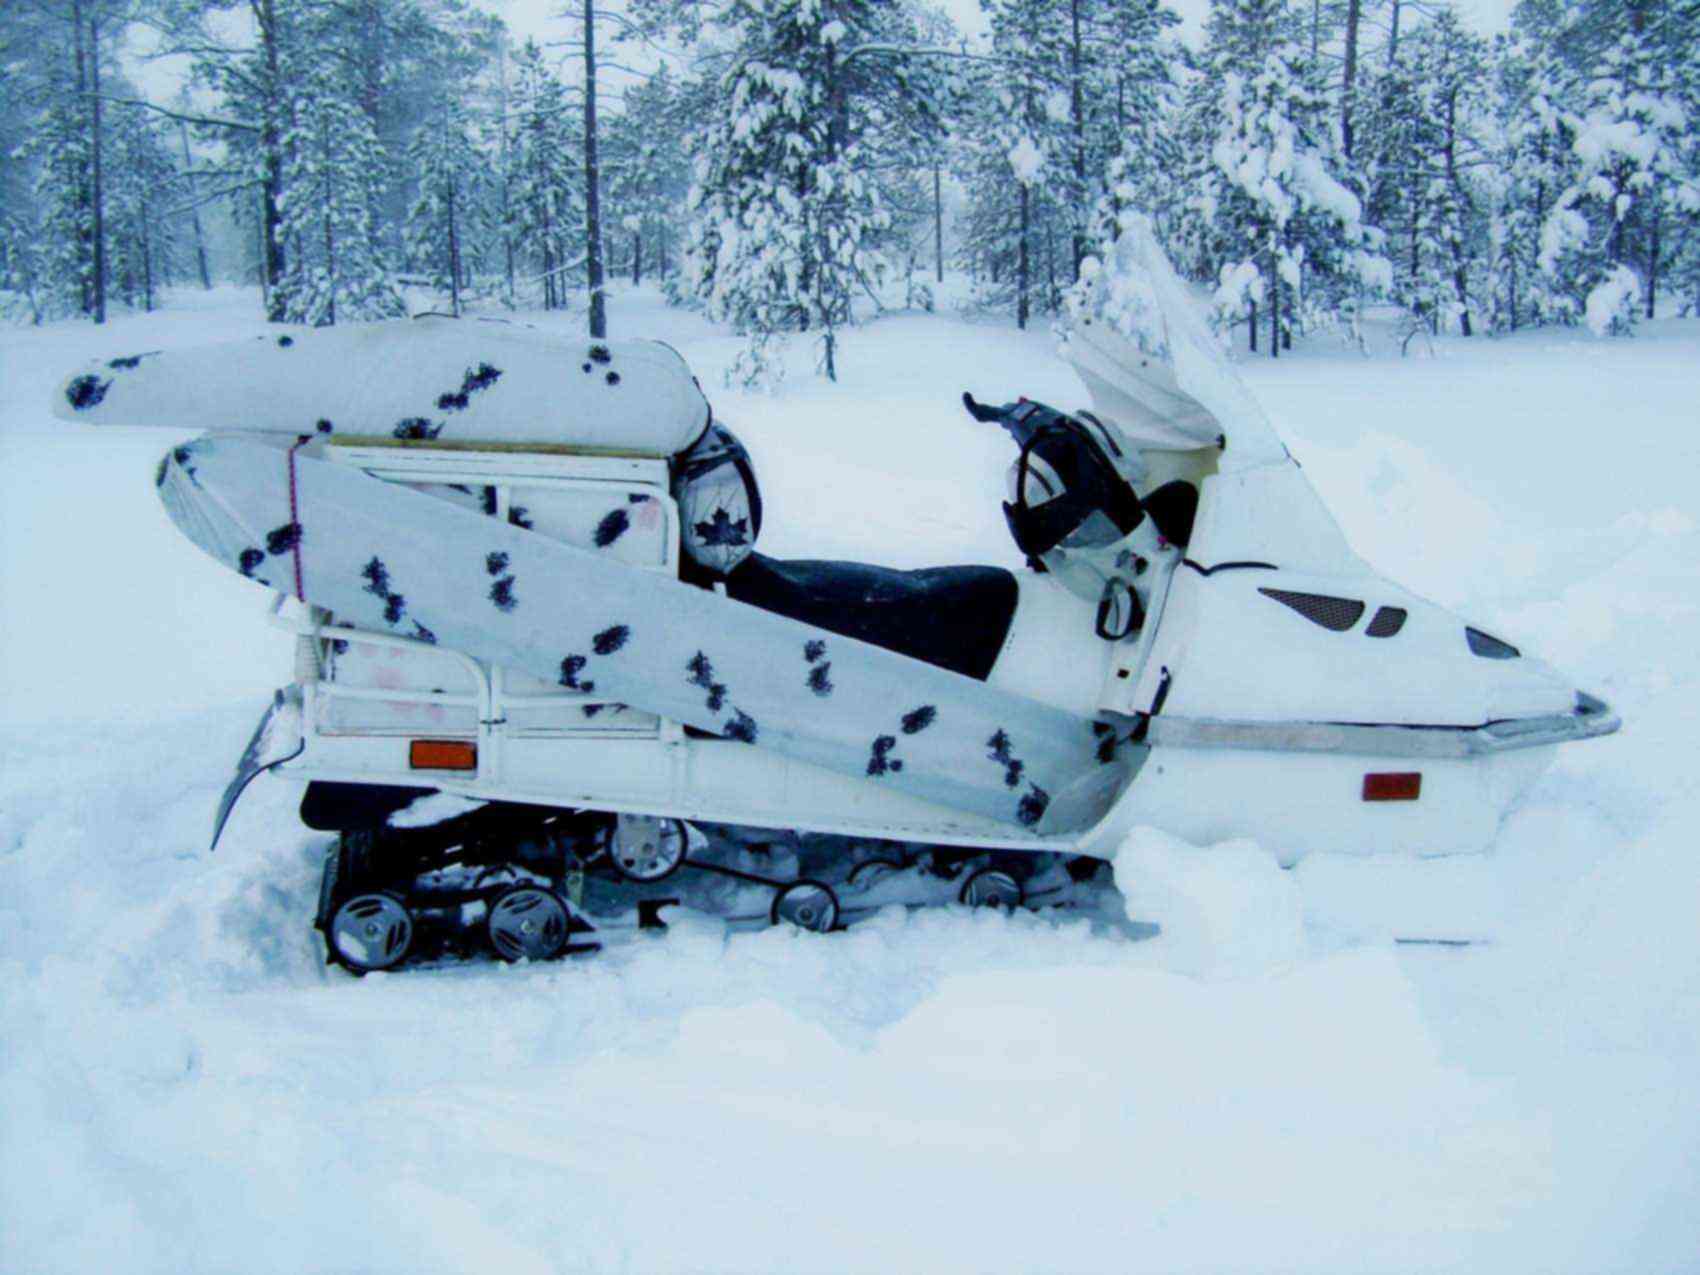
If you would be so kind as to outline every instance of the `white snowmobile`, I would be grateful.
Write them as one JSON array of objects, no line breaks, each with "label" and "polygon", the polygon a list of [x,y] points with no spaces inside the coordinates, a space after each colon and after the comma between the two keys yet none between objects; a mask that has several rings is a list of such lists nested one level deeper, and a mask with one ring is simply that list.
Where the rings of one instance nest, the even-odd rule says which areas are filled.
[{"label": "white snowmobile", "polygon": [[71,420],[214,429],[163,459],[156,480],[170,516],[197,546],[278,594],[273,614],[298,634],[295,680],[277,694],[219,808],[214,843],[245,784],[265,770],[307,781],[303,821],[341,835],[327,859],[318,920],[331,959],[359,973],[444,953],[547,959],[635,933],[680,904],[742,922],[831,930],[886,904],[1055,905],[1115,913],[1105,861],[1132,826],[1149,823],[1195,842],[1254,836],[1290,862],[1310,851],[1436,853],[1480,850],[1559,744],[1617,730],[1609,708],[1508,644],[1377,576],[1361,562],[1214,345],[1147,230],[1125,234],[1100,298],[1079,312],[1068,352],[1093,397],[1092,413],[965,401],[974,419],[1004,426],[1018,445],[1004,511],[1029,571],[967,566],[906,573],[853,563],[775,561],[754,551],[762,505],[747,454],[711,411],[679,355],[655,342],[570,342],[514,324],[427,318],[115,360],[67,380],[55,409]]}]

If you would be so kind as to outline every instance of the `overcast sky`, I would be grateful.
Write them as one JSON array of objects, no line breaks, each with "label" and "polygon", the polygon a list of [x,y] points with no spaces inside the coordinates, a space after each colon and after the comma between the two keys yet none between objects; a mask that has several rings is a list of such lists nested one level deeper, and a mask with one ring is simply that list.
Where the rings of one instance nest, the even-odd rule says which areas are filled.
[{"label": "overcast sky", "polygon": [[[543,44],[566,38],[576,25],[559,17],[565,8],[579,9],[578,0],[472,0],[477,6],[503,17],[518,41],[531,36]],[[180,89],[187,75],[187,59],[175,58],[133,64],[131,73],[145,93],[158,102],[172,98]],[[1454,0],[1461,17],[1488,35],[1507,29],[1514,0]],[[936,0],[966,34],[977,35],[985,29],[978,0]],[[1194,43],[1201,37],[1203,19],[1209,8],[1209,0],[1167,0],[1168,5],[1183,17],[1182,34]],[[202,107],[209,106],[213,95],[204,91],[193,95]],[[648,59],[623,50],[620,59],[642,64]],[[144,35],[132,46],[138,51],[145,50],[149,42]],[[563,68],[571,80],[574,67]],[[610,82],[609,87],[618,90],[619,84]],[[612,74],[611,82],[622,78]]]},{"label": "overcast sky", "polygon": [[[503,17],[519,37],[536,36],[540,42],[561,36],[565,24],[553,16],[561,12],[568,0],[474,0],[482,7]],[[1510,10],[1516,0],[1456,0],[1456,7],[1461,16],[1477,29],[1489,34],[1507,30]],[[978,0],[937,0],[965,32],[976,33],[984,29]],[[1200,33],[1203,19],[1209,7],[1209,0],[1167,0],[1168,5],[1183,17],[1185,34],[1195,37]]]}]

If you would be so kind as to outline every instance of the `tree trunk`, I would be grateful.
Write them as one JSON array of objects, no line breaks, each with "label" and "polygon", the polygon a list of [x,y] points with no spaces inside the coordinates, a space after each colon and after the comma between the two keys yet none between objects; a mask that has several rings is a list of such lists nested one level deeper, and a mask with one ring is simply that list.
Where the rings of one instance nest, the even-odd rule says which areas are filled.
[{"label": "tree trunk", "polygon": [[[197,205],[191,207],[191,220],[199,277],[204,290],[211,290],[210,272],[203,228]],[[189,146],[186,123],[179,120],[180,141],[182,147],[185,172],[193,165]],[[193,186],[191,182],[191,195],[193,195]]]},{"label": "tree trunk", "polygon": [[633,231],[632,246],[632,282],[634,287],[639,286],[642,280],[642,241],[641,227]]},{"label": "tree trunk", "polygon": [[1258,308],[1255,300],[1249,300],[1248,328],[1249,352],[1257,353],[1257,334],[1259,323]]},{"label": "tree trunk", "polygon": [[1278,358],[1280,329],[1280,280],[1279,263],[1278,259],[1272,263],[1270,279],[1271,283],[1270,300],[1270,354],[1272,359]]},{"label": "tree trunk", "polygon": [[89,51],[90,79],[93,96],[92,139],[93,221],[93,321],[98,325],[106,322],[106,255],[104,213],[101,83],[100,78],[99,21],[92,16],[89,24],[90,40]]},{"label": "tree trunk", "polygon": [[589,294],[589,333],[592,338],[604,338],[607,333],[605,302],[599,171],[597,148],[598,136],[595,37],[595,10],[593,0],[583,0],[582,17],[584,28],[584,164],[586,211],[586,271]]},{"label": "tree trunk", "polygon": [[154,309],[153,253],[150,220],[150,210],[145,200],[141,209],[141,220],[143,288],[144,311],[151,313]]},{"label": "tree trunk", "polygon": [[451,183],[447,193],[447,230],[452,313],[458,318],[461,312],[460,295],[460,285],[461,267],[455,192],[454,187]]},{"label": "tree trunk", "polygon": [[1358,37],[1361,18],[1361,0],[1349,0],[1346,23],[1344,63],[1341,104],[1342,139],[1345,156],[1349,161],[1353,155],[1352,107],[1358,55]]},{"label": "tree trunk", "polygon": [[326,256],[326,273],[328,285],[326,310],[322,321],[315,326],[334,326],[336,322],[336,297],[337,283],[335,267],[335,246],[332,219],[327,214],[323,219],[323,233]]},{"label": "tree trunk", "polygon": [[[79,309],[84,314],[91,314],[93,309],[92,274],[88,264],[92,251],[91,238],[88,225],[92,218],[92,182],[85,167],[79,165],[76,198],[79,217],[75,235],[79,276]],[[84,25],[80,0],[72,0],[73,51],[79,107],[86,102],[91,109],[96,101],[89,91],[87,77],[87,59],[84,41]]]},{"label": "tree trunk", "polygon": [[506,302],[511,309],[515,304],[515,255],[511,227],[511,214],[508,109],[509,104],[506,54],[507,42],[505,36],[498,39],[497,50],[499,121],[499,144],[500,200],[506,283]]},{"label": "tree trunk", "polygon": [[[1449,185],[1456,203],[1461,212],[1469,212],[1462,185],[1458,177],[1456,162],[1456,90],[1448,92],[1446,101],[1445,140],[1444,154]],[[1450,236],[1454,266],[1453,277],[1456,296],[1460,309],[1461,334],[1467,338],[1472,335],[1467,288],[1466,260],[1459,234]]]},{"label": "tree trunk", "polygon": [[1026,329],[1029,314],[1029,253],[1030,195],[1028,186],[1022,182],[1020,190],[1017,296],[1017,321],[1019,329]]},{"label": "tree trunk", "polygon": [[282,322],[284,315],[281,285],[285,269],[285,253],[280,239],[282,221],[279,207],[282,193],[282,166],[280,118],[281,84],[274,0],[258,0],[256,14],[267,76],[266,85],[267,98],[263,104],[262,142],[263,160],[262,199],[264,291],[268,322]]},{"label": "tree trunk", "polygon": [[1508,302],[1510,326],[1511,331],[1517,331],[1519,324],[1518,303],[1519,299],[1517,261],[1515,254],[1511,254],[1508,275]]},{"label": "tree trunk", "polygon": [[1660,239],[1662,219],[1662,210],[1655,201],[1653,208],[1647,266],[1647,292],[1645,316],[1649,321],[1656,317],[1656,299],[1658,278],[1660,263]]},{"label": "tree trunk", "polygon": [[1387,57],[1387,65],[1390,70],[1396,65],[1401,9],[1401,0],[1392,0]]},{"label": "tree trunk", "polygon": [[935,260],[937,282],[943,284],[944,278],[942,247],[942,181],[941,166],[936,160],[933,169]]},{"label": "tree trunk", "polygon": [[1071,210],[1071,220],[1074,224],[1071,243],[1071,283],[1079,279],[1081,265],[1086,253],[1085,237],[1080,222],[1080,211],[1086,202],[1086,152],[1081,64],[1082,50],[1081,21],[1081,0],[1070,0],[1071,31],[1070,60],[1071,123],[1075,146],[1073,166],[1076,186],[1074,206]]}]

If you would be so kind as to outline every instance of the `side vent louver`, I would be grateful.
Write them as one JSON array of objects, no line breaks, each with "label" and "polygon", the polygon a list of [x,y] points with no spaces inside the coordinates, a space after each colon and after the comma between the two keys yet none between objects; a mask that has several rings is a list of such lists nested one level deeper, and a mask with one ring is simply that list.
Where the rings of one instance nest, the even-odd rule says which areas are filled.
[{"label": "side vent louver", "polygon": [[1517,648],[1475,628],[1466,627],[1465,631],[1467,642],[1472,653],[1481,658],[1503,660],[1519,658],[1521,653]]},{"label": "side vent louver", "polygon": [[1260,587],[1259,592],[1288,607],[1312,622],[1335,632],[1344,632],[1351,629],[1364,614],[1367,605],[1359,600]]},{"label": "side vent louver", "polygon": [[1383,605],[1376,612],[1365,631],[1368,637],[1377,638],[1390,638],[1399,633],[1405,624],[1408,614],[1405,609]]}]

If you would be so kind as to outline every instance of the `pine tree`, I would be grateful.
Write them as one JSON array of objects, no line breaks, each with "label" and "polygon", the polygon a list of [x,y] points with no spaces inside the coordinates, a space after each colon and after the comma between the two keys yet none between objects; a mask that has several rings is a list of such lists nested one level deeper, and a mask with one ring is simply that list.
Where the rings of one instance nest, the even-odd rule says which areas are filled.
[{"label": "pine tree", "polygon": [[13,213],[16,241],[10,255],[15,278],[36,294],[33,308],[39,318],[86,311],[92,294],[94,267],[92,248],[92,168],[86,104],[63,80],[53,77],[48,102],[39,113],[32,134],[19,155],[35,170],[34,216],[27,220]]},{"label": "pine tree", "polygon": [[1177,16],[1153,0],[1117,5],[1106,21],[1112,53],[1101,57],[1100,93],[1094,117],[1095,151],[1110,157],[1105,164],[1091,230],[1096,250],[1119,235],[1120,213],[1130,208],[1141,209],[1161,226],[1172,226],[1180,217],[1176,177],[1185,171],[1184,146],[1173,128],[1181,114],[1173,68],[1185,66],[1186,52],[1164,35],[1168,28],[1178,24]]},{"label": "pine tree", "polygon": [[680,212],[690,188],[691,174],[688,140],[705,94],[704,86],[682,83],[664,63],[654,75],[624,91],[620,112],[607,123],[606,191],[611,222],[620,227],[626,250],[625,263],[634,286],[650,275],[666,284],[670,269],[677,264],[677,246],[683,231]]},{"label": "pine tree", "polygon": [[1574,301],[1541,265],[1543,228],[1567,179],[1569,141],[1554,105],[1557,71],[1549,48],[1520,34],[1499,38],[1494,54],[1495,173],[1490,232],[1488,314],[1491,330],[1504,333],[1524,326],[1569,321],[1575,313]]},{"label": "pine tree", "polygon": [[368,114],[332,59],[325,57],[307,32],[291,52],[289,70],[291,124],[283,136],[279,233],[287,248],[287,264],[277,286],[281,316],[286,320],[320,326],[346,321],[392,317],[405,313],[388,263],[382,258],[373,224],[374,184],[385,170],[385,158]]},{"label": "pine tree", "polygon": [[1638,313],[1653,313],[1670,234],[1691,225],[1700,206],[1700,167],[1689,122],[1695,118],[1693,6],[1685,0],[1539,0],[1524,0],[1514,15],[1519,30],[1546,47],[1555,71],[1550,99],[1564,182],[1543,222],[1540,264],[1596,331],[1629,331]]},{"label": "pine tree", "polygon": [[571,105],[562,82],[545,63],[541,49],[531,40],[514,57],[515,80],[508,150],[508,226],[517,253],[537,269],[544,309],[566,308],[569,293],[568,274],[577,268],[573,250],[582,244],[582,208],[575,185],[579,170],[571,139]]},{"label": "pine tree", "polygon": [[1192,238],[1219,243],[1224,256],[1218,268],[1217,308],[1228,318],[1244,314],[1254,349],[1260,304],[1266,314],[1271,357],[1290,346],[1295,327],[1332,318],[1349,309],[1362,286],[1382,283],[1386,270],[1364,225],[1360,200],[1344,183],[1337,117],[1297,39],[1304,29],[1284,0],[1217,0],[1212,10],[1205,59],[1222,88],[1210,112],[1216,126],[1193,212],[1215,224]]},{"label": "pine tree", "polygon": [[724,105],[705,136],[689,202],[692,223],[685,264],[687,287],[712,318],[731,323],[748,341],[730,375],[748,384],[771,383],[781,374],[777,356],[789,331],[819,331],[821,372],[835,380],[838,329],[851,321],[852,288],[876,283],[884,266],[877,237],[890,223],[868,174],[871,163],[856,116],[856,77],[845,54],[878,27],[872,0],[732,0],[720,20],[721,33],[735,51],[720,88]]},{"label": "pine tree", "polygon": [[33,174],[33,216],[9,218],[32,242],[7,254],[19,279],[33,279],[40,313],[82,313],[97,323],[105,322],[108,277],[105,174],[109,125],[104,97],[112,88],[112,44],[119,22],[108,0],[66,0],[39,5],[16,30],[35,47],[27,49],[20,40],[19,52],[39,62],[31,93],[38,115],[18,156]]},{"label": "pine tree", "polygon": [[1488,151],[1481,134],[1491,126],[1486,42],[1466,30],[1451,11],[1444,10],[1406,35],[1394,64],[1370,79],[1371,93],[1381,108],[1369,114],[1365,148],[1374,174],[1373,215],[1388,237],[1396,298],[1413,320],[1435,333],[1454,320],[1463,336],[1473,334],[1472,311],[1489,269],[1489,196],[1478,176]]},{"label": "pine tree", "polygon": [[180,253],[180,225],[170,214],[175,205],[189,199],[189,190],[179,171],[166,132],[140,107],[114,107],[109,117],[111,131],[108,172],[108,226],[113,286],[128,307],[154,310],[160,288],[168,284]]},{"label": "pine tree", "polygon": [[491,223],[486,160],[473,141],[473,127],[459,94],[444,94],[417,130],[407,155],[419,186],[406,223],[405,232],[410,258],[429,273],[433,287],[449,293],[452,313],[461,314],[461,294],[469,279],[473,248],[487,233]]}]

